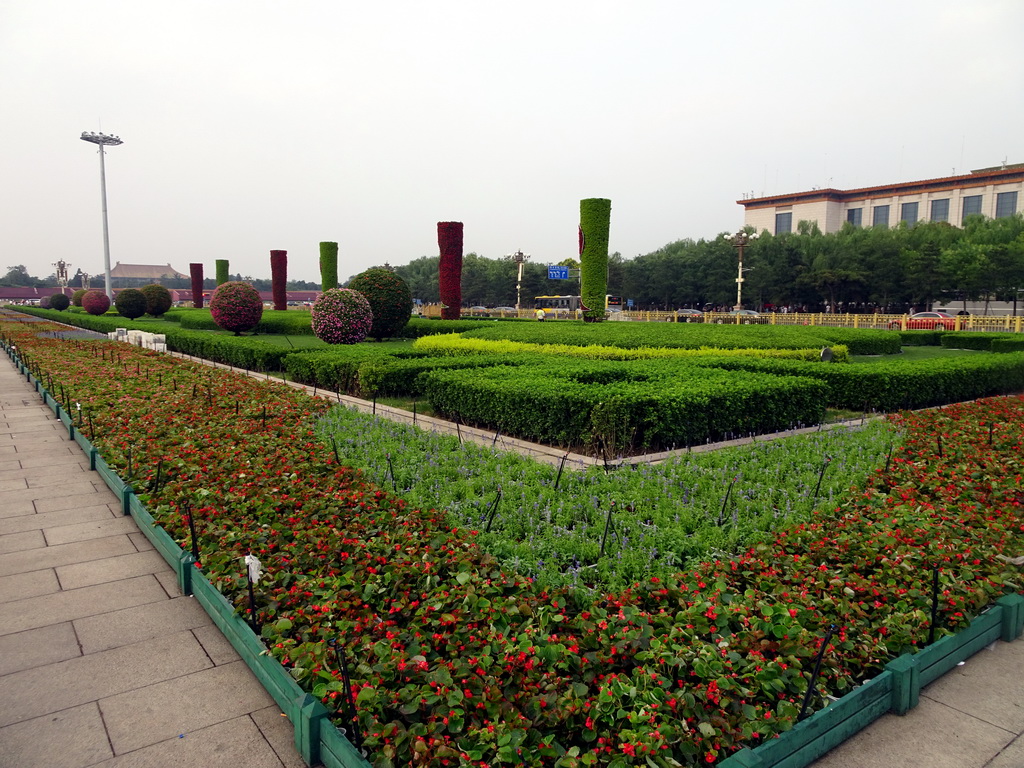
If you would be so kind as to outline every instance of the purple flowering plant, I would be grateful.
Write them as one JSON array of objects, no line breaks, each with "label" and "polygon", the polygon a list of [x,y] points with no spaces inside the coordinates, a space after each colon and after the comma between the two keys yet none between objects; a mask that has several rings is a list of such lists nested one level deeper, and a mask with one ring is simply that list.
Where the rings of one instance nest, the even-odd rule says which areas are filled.
[{"label": "purple flowering plant", "polygon": [[330,344],[353,344],[363,342],[369,333],[373,322],[373,314],[368,300],[359,291],[336,288],[325,291],[317,298],[312,308],[312,328],[315,335],[323,341]]}]

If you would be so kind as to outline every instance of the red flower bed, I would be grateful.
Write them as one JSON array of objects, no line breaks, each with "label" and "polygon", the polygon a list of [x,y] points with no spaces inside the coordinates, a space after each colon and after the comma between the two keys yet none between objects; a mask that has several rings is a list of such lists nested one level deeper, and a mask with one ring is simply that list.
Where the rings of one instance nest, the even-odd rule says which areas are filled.
[{"label": "red flower bed", "polygon": [[360,727],[378,766],[473,765],[585,766],[704,765],[791,727],[825,629],[836,624],[817,685],[822,693],[840,695],[891,657],[927,638],[931,566],[941,567],[941,632],[961,626],[1008,586],[1019,570],[997,557],[1020,555],[1024,399],[1006,398],[901,416],[907,446],[845,503],[738,556],[706,564],[671,581],[651,580],[585,608],[501,570],[473,542],[473,532],[451,529],[442,512],[410,509],[402,500],[365,483],[313,437],[312,422],[329,405],[284,388],[119,345],[120,364],[111,362],[98,344],[41,339],[11,323],[3,330],[83,403],[83,427],[110,463],[126,476],[130,451],[134,486],[153,515],[188,549],[187,508],[196,517],[203,569],[240,609],[246,599],[242,555],[257,553],[268,572],[258,591],[264,641],[296,678],[333,708],[342,702],[339,662],[327,643],[335,639],[349,660]]}]

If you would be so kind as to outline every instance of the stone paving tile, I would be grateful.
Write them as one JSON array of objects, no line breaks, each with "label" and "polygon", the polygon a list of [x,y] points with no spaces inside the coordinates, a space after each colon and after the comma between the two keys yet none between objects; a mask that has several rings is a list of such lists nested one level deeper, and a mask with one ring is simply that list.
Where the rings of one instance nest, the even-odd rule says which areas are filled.
[{"label": "stone paving tile", "polygon": [[49,546],[43,549],[8,554],[0,560],[0,576],[22,573],[70,564],[99,560],[103,558],[137,552],[130,538],[126,536],[113,536],[107,538],[74,543],[57,546]]},{"label": "stone paving tile", "polygon": [[285,768],[306,768],[306,764],[296,750],[294,744],[294,729],[291,723],[276,705],[254,712],[250,715],[263,735],[270,745]]},{"label": "stone paving tile", "polygon": [[167,599],[74,620],[74,625],[83,653],[88,654],[147,640],[177,631],[210,625],[211,620],[198,602],[193,597],[182,597],[171,600]]},{"label": "stone paving tile", "polygon": [[29,488],[27,481],[23,478],[17,478],[13,479],[6,479],[0,480],[0,493],[6,494],[17,491],[23,491]]},{"label": "stone paving tile", "polygon": [[[0,535],[30,530],[44,530],[81,523],[109,519],[113,518],[113,514],[105,504],[96,506],[82,507],[37,514],[0,519]],[[46,537],[50,541],[48,533]]]},{"label": "stone paving tile", "polygon": [[[983,650],[924,689],[921,695],[992,724],[1017,733],[1024,731],[1024,679],[1019,675],[1007,674],[1008,670],[1018,670],[1024,668],[1024,643],[1019,641],[1011,643],[996,643],[991,650]],[[993,691],[998,691],[998,696],[993,695]]]},{"label": "stone paving tile", "polygon": [[24,515],[31,515],[36,513],[34,502],[30,500],[11,503],[8,499],[4,499],[0,508],[0,519]]},{"label": "stone paving tile", "polygon": [[69,467],[80,466],[83,471],[90,471],[88,456],[69,454],[59,454],[55,455],[47,453],[38,455],[26,456],[18,459],[20,466],[25,469],[48,468],[53,468],[53,471],[63,471],[62,467]]},{"label": "stone paving tile", "polygon": [[81,506],[117,503],[116,509],[120,515],[120,504],[114,494],[97,478],[93,484],[92,489],[75,495],[67,496],[48,496],[34,501],[35,510],[39,513],[58,511],[75,508]]},{"label": "stone paving tile", "polygon": [[232,663],[239,660],[240,656],[220,630],[215,625],[211,624],[206,626],[198,627],[192,630],[193,634],[201,644],[213,664],[217,666]]},{"label": "stone paving tile", "polygon": [[[77,500],[80,504],[82,496],[94,493],[98,490],[90,480],[78,480],[68,483],[58,488],[30,488],[26,487],[20,490],[4,492],[5,503],[21,501],[30,501],[60,499],[68,500],[69,504]],[[51,511],[55,508],[67,508],[67,506],[46,508],[40,509],[37,504],[37,511]]]},{"label": "stone paving tile", "polygon": [[24,466],[16,459],[12,459],[10,460],[0,460],[0,472],[6,472],[22,468]]},{"label": "stone paving tile", "polygon": [[144,534],[139,531],[128,535],[138,552],[155,551],[155,547]]},{"label": "stone paving tile", "polygon": [[51,545],[58,545],[110,536],[120,534],[130,534],[138,531],[138,526],[132,517],[122,515],[116,518],[109,515],[108,509],[108,518],[49,528],[44,531],[47,543]]},{"label": "stone paving tile", "polygon": [[995,757],[990,762],[986,763],[984,768],[1021,768],[1024,764],[1024,736],[1019,736],[1006,747]]},{"label": "stone paving tile", "polygon": [[30,530],[17,533],[13,533],[5,535],[0,535],[0,554],[12,553],[41,548],[46,546],[46,541],[41,530]]},{"label": "stone paving tile", "polygon": [[815,762],[812,768],[968,768],[982,768],[1014,739],[1016,734],[977,719],[927,698],[921,698],[919,705],[903,716],[886,715]]},{"label": "stone paving tile", "polygon": [[0,604],[0,636],[46,625],[107,613],[165,599],[165,594],[153,575],[145,575],[136,578],[51,594],[24,600]]},{"label": "stone paving tile", "polygon": [[5,447],[0,444],[0,455],[4,456],[5,460],[15,457],[21,460],[45,457],[83,456],[78,445],[65,440],[63,445],[58,445],[52,442],[31,446],[26,443],[19,442],[18,446],[13,445]]},{"label": "stone paving tile", "polygon": [[274,702],[244,663],[240,660],[235,663],[205,670],[100,700],[100,705],[116,755],[128,752],[192,731],[196,730],[270,706]]},{"label": "stone paving tile", "polygon": [[[83,468],[81,464],[72,460],[60,465],[50,465],[34,467],[21,467],[9,469],[0,469],[0,482],[19,479],[24,479],[27,487],[41,487],[49,485],[57,485],[72,479],[88,470]],[[68,455],[68,459],[74,458]]]},{"label": "stone paving tile", "polygon": [[91,768],[163,768],[182,766],[200,768],[281,768],[282,764],[248,714],[234,719],[191,732],[178,734],[167,740],[96,764]]},{"label": "stone paving tile", "polygon": [[25,573],[0,577],[0,603],[15,601],[56,592],[61,588],[54,570],[47,569]]},{"label": "stone paving tile", "polygon": [[57,422],[30,421],[26,419],[21,423],[15,424],[5,427],[0,427],[0,435],[26,436],[30,434],[34,435],[60,431],[66,434],[68,429],[62,424]]},{"label": "stone paving tile", "polygon": [[77,657],[82,654],[73,626],[70,622],[64,622],[17,633],[0,636],[0,676]]},{"label": "stone paving tile", "polygon": [[102,719],[95,701],[85,704],[5,727],[0,729],[0,759],[3,765],[13,768],[86,768],[113,756]]},{"label": "stone paving tile", "polygon": [[116,557],[105,558],[101,560],[58,567],[55,570],[61,589],[70,590],[93,585],[117,581],[147,574],[159,574],[166,571],[172,573],[169,566],[159,553],[154,550],[138,553],[132,546],[132,553]]},{"label": "stone paving tile", "polygon": [[162,637],[148,642],[122,647],[8,675],[3,678],[4,695],[0,697],[0,727],[89,702],[98,700],[186,675],[211,666],[209,659],[191,633],[186,631]]}]

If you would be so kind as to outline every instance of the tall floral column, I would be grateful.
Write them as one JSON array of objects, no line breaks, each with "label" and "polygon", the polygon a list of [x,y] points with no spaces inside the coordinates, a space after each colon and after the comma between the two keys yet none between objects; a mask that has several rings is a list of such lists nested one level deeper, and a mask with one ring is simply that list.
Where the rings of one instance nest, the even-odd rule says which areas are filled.
[{"label": "tall floral column", "polygon": [[229,261],[226,259],[216,259],[215,264],[216,283],[218,287],[230,280],[229,271]]},{"label": "tall floral column", "polygon": [[287,276],[287,251],[281,250],[271,250],[270,254],[272,285],[272,291],[274,306],[275,310],[287,310],[286,286]]},{"label": "tall floral column", "polygon": [[320,253],[319,261],[321,277],[321,291],[324,292],[338,287],[337,275],[338,263],[338,242],[323,241],[319,243]]},{"label": "tall floral column", "polygon": [[203,263],[190,263],[191,288],[193,304],[195,308],[203,308],[203,285],[204,281],[203,272]]},{"label": "tall floral column", "polygon": [[437,228],[440,253],[439,268],[439,289],[440,299],[442,306],[441,319],[459,319],[461,312],[461,275],[463,255],[463,222],[437,222]]},{"label": "tall floral column", "polygon": [[608,248],[611,204],[609,199],[593,198],[580,200],[579,248],[581,269],[581,300],[585,309],[584,320],[590,322],[599,322],[605,319],[605,304],[607,289]]}]

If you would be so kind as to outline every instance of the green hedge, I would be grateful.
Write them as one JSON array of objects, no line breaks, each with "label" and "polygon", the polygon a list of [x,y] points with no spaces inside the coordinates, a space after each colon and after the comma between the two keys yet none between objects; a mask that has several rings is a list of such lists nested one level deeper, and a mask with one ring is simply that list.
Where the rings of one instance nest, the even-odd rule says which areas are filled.
[{"label": "green hedge", "polygon": [[720,348],[752,348],[803,349],[841,344],[847,346],[852,354],[893,354],[899,352],[900,338],[897,332],[793,326],[621,322],[596,324],[572,321],[559,323],[489,323],[475,330],[457,331],[470,338],[501,339],[538,344],[601,345],[628,348],[656,347],[683,348],[715,347]]},{"label": "green hedge", "polygon": [[359,395],[359,369],[365,363],[383,358],[391,360],[402,358],[429,357],[430,353],[412,350],[407,343],[383,343],[379,344],[363,343],[349,346],[341,346],[329,350],[308,352],[293,352],[285,356],[283,362],[284,369],[292,380],[309,385],[353,395]]},{"label": "green hedge", "polygon": [[992,351],[992,342],[997,339],[1013,339],[1016,334],[1009,333],[987,332],[948,332],[941,335],[941,346],[953,349],[966,349],[988,351]]},{"label": "green hedge", "polygon": [[995,353],[1006,353],[1024,351],[1024,338],[1019,337],[1007,338],[993,339],[991,343],[991,351]]},{"label": "green hedge", "polygon": [[[311,313],[298,310],[264,310],[261,320],[254,330],[256,334],[312,335],[311,320]],[[214,322],[209,309],[200,309],[183,312],[175,319],[180,323],[181,327],[194,330],[221,330]]]},{"label": "green hedge", "polygon": [[413,317],[397,335],[401,338],[417,338],[429,335],[451,333],[462,333],[495,325],[495,321],[475,320],[448,320],[421,318]]},{"label": "green hedge", "polygon": [[990,396],[1024,391],[1024,354],[1014,353],[1000,356],[991,355],[939,358],[921,361],[892,360],[873,363],[853,363],[841,365],[827,365],[794,361],[757,358],[703,358],[693,361],[693,365],[707,365],[734,371],[754,371],[779,375],[812,377],[828,384],[827,403],[830,407],[866,411],[891,411],[936,406]]},{"label": "green hedge", "polygon": [[478,354],[457,356],[400,358],[389,356],[382,356],[365,361],[358,366],[358,388],[360,396],[365,398],[384,396],[420,396],[424,394],[423,374],[436,370],[455,370],[490,367],[502,365],[513,366],[534,364],[545,362],[539,356],[523,355],[494,355]]},{"label": "green hedge", "polygon": [[942,337],[947,331],[914,330],[909,331],[898,331],[903,346],[940,346]]},{"label": "green hedge", "polygon": [[722,370],[658,360],[623,363],[560,360],[523,367],[504,366],[456,370],[435,370],[421,374],[425,393],[435,411],[458,420],[518,437],[592,451],[603,446],[609,455],[692,445],[726,437],[777,431],[797,425],[819,423],[823,417],[826,386],[811,379]]}]

